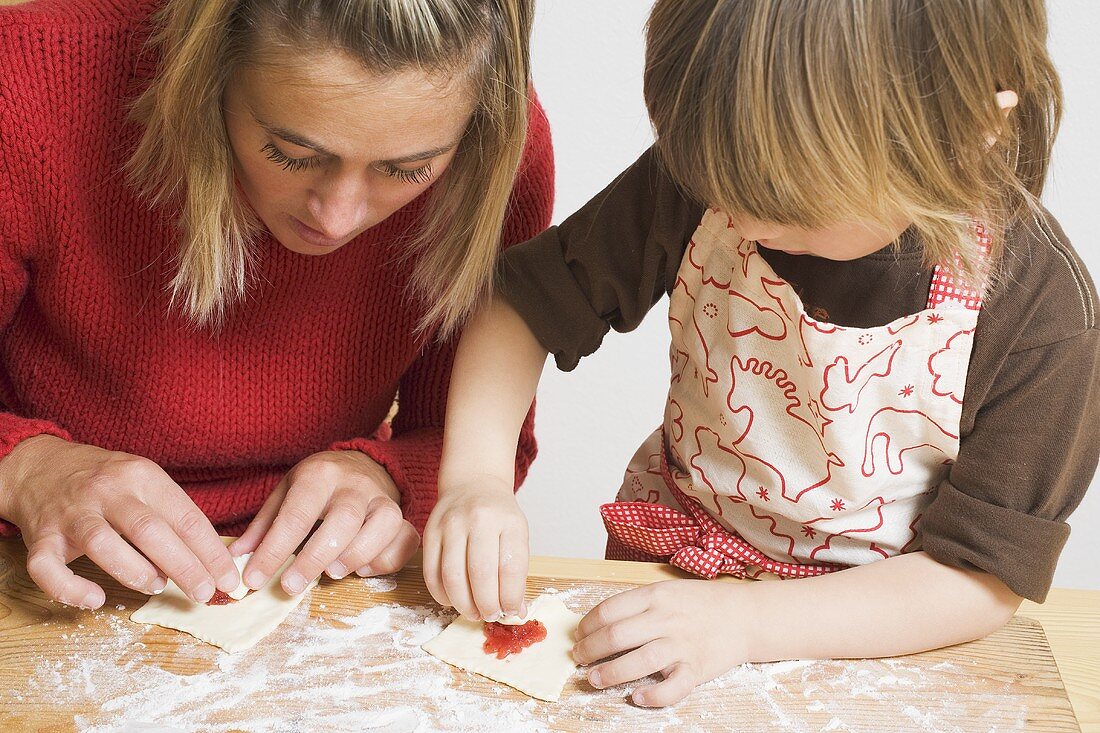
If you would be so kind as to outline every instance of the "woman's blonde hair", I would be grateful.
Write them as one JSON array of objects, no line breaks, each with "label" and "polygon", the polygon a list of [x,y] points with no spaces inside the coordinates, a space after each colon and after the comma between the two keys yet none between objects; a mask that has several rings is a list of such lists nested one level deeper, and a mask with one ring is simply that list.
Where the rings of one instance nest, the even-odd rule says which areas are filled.
[{"label": "woman's blonde hair", "polygon": [[[663,165],[685,190],[703,203],[765,221],[813,229],[836,222],[885,221],[903,215],[919,232],[928,264],[947,264],[972,274],[979,270],[972,220],[979,219],[993,238],[995,258],[1005,228],[1038,203],[1061,110],[1061,87],[1046,48],[1046,14],[1042,0],[657,0],[648,25],[645,95]],[[1015,90],[1020,102],[1006,120],[994,99],[999,90]]]},{"label": "woman's blonde hair", "polygon": [[156,202],[173,201],[179,206],[182,238],[177,273],[171,285],[173,298],[197,324],[217,326],[230,302],[242,298],[248,286],[252,241],[261,225],[236,188],[232,154],[223,118],[222,93],[235,69],[254,61],[259,44],[279,41],[301,49],[338,49],[361,61],[371,71],[383,73],[412,69],[471,76],[479,101],[450,166],[431,189],[428,212],[409,244],[416,259],[411,283],[427,309],[420,326],[451,333],[489,286],[498,254],[501,229],[526,134],[532,0],[169,0],[157,18],[159,28],[151,40],[161,63],[153,82],[135,103],[134,116],[145,128],[128,166],[131,179]]}]

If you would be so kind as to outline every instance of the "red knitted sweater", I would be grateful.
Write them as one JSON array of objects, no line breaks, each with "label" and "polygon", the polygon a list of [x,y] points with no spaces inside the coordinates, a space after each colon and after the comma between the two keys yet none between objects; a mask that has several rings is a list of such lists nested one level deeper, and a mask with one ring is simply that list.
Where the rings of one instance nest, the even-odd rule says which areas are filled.
[{"label": "red knitted sweater", "polygon": [[[128,103],[153,71],[140,60],[155,3],[144,0],[42,0],[0,12],[0,460],[21,440],[42,433],[143,456],[162,465],[222,531],[240,531],[289,467],[310,454],[328,449],[360,449],[387,469],[401,491],[404,514],[421,531],[435,500],[446,392],[454,344],[412,336],[422,310],[407,293],[412,261],[402,259],[401,239],[421,220],[423,196],[334,253],[313,257],[291,253],[269,237],[258,241],[259,262],[247,301],[233,307],[223,329],[215,333],[195,329],[169,307],[167,290],[178,242],[171,210],[149,208],[126,183],[121,170],[140,133],[127,119]],[[553,195],[553,160],[547,121],[535,102],[525,155],[502,236],[506,245],[528,239],[549,225]],[[517,460],[517,485],[536,453],[531,415],[522,431]],[[400,405],[391,430],[383,422],[396,395]],[[0,520],[0,535],[15,529]]]}]

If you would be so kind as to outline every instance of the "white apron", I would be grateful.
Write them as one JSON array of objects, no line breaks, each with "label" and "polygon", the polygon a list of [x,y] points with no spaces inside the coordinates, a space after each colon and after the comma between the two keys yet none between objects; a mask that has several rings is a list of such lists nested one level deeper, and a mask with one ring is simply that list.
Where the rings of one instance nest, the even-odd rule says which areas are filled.
[{"label": "white apron", "polygon": [[[785,578],[814,575],[919,549],[919,518],[957,455],[963,393],[982,293],[957,284],[946,269],[936,268],[926,310],[878,327],[863,329],[837,326],[811,318],[792,287],[776,275],[752,242],[737,237],[724,213],[707,210],[685,253],[670,300],[671,382],[663,425],[648,438],[631,460],[616,502],[600,508],[609,534],[609,558],[664,560],[708,578],[720,573],[757,577],[766,571]],[[988,251],[988,239],[979,226],[976,233],[983,252]]]}]

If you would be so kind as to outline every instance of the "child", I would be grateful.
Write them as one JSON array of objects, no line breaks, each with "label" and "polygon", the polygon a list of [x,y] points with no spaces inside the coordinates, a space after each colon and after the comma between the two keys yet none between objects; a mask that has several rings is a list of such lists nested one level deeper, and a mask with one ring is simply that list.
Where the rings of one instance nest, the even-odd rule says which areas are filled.
[{"label": "child", "polygon": [[791,583],[664,582],[612,596],[583,618],[573,656],[591,667],[590,683],[601,688],[659,674],[665,679],[633,690],[637,705],[676,703],[694,687],[745,661],[902,655],[983,637],[1009,620],[1023,597],[1043,600],[1069,529],[1064,520],[1080,500],[1097,465],[1100,416],[1095,288],[1054,220],[1037,204],[1060,111],[1060,86],[1045,49],[1045,11],[1041,0],[937,3],[768,0],[658,0],[649,24],[645,92],[658,143],[604,191],[565,222],[506,254],[497,298],[474,317],[462,340],[453,371],[437,505],[426,527],[424,571],[434,597],[471,617],[523,612],[527,527],[511,493],[514,446],[547,351],[567,370],[596,349],[607,330],[630,331],[663,294],[670,293],[671,383],[663,423],[632,458],[616,503],[602,507],[610,558],[668,561],[698,575],[802,579]]}]

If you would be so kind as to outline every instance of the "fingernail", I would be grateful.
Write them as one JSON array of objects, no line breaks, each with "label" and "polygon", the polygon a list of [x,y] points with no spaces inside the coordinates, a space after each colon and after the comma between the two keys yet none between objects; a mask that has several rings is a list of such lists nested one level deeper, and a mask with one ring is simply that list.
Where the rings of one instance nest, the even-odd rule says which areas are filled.
[{"label": "fingernail", "polygon": [[225,592],[231,592],[235,590],[240,583],[240,575],[235,571],[228,571],[218,580],[218,587]]},{"label": "fingernail", "polygon": [[192,598],[199,603],[206,603],[213,596],[215,589],[214,585],[210,581],[205,581],[195,588]]},{"label": "fingernail", "polygon": [[157,577],[149,588],[149,595],[158,595],[164,592],[167,584],[165,579]]},{"label": "fingernail", "polygon": [[283,574],[282,584],[289,594],[296,595],[304,589],[306,582],[304,578],[297,572]]},{"label": "fingernail", "polygon": [[597,688],[601,688],[601,683],[600,676],[598,671],[593,670],[588,674],[589,681],[592,686]]},{"label": "fingernail", "polygon": [[484,620],[491,623],[500,621],[501,618],[503,618],[503,613],[497,612],[485,618]]},{"label": "fingernail", "polygon": [[101,602],[99,594],[95,591],[89,591],[84,597],[80,603],[81,608],[89,610],[93,610],[99,606]]},{"label": "fingernail", "polygon": [[366,565],[356,570],[356,574],[362,577],[369,577],[373,575],[373,571],[369,565]]},{"label": "fingernail", "polygon": [[646,706],[645,700],[645,696],[640,692],[636,691],[631,694],[632,701],[637,705],[640,706]]},{"label": "fingernail", "polygon": [[347,575],[348,571],[344,564],[337,560],[328,566],[326,571],[329,576],[334,579],[341,579]]},{"label": "fingernail", "polygon": [[246,573],[245,580],[246,585],[251,589],[255,590],[261,588],[265,581],[263,574],[258,570],[251,570]]}]

